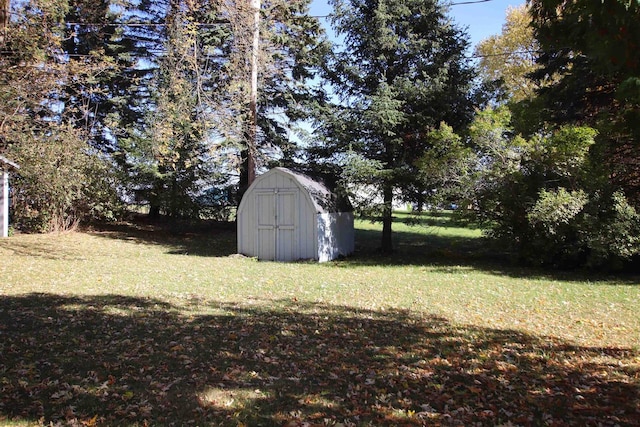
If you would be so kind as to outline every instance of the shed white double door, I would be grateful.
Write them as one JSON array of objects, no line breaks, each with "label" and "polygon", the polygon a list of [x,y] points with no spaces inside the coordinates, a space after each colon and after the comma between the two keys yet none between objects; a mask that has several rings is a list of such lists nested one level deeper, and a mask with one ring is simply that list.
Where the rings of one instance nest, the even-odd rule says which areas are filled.
[{"label": "shed white double door", "polygon": [[255,202],[257,217],[257,248],[258,258],[266,260],[291,261],[298,259],[297,245],[298,189],[262,189],[256,191]]}]

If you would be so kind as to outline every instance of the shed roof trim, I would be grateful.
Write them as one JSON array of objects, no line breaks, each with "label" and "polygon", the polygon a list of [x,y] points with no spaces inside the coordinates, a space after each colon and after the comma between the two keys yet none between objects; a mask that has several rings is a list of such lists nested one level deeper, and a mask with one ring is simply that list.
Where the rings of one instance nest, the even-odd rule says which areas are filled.
[{"label": "shed roof trim", "polygon": [[0,155],[0,166],[5,167],[9,167],[15,169],[20,169],[20,167],[15,163]]}]

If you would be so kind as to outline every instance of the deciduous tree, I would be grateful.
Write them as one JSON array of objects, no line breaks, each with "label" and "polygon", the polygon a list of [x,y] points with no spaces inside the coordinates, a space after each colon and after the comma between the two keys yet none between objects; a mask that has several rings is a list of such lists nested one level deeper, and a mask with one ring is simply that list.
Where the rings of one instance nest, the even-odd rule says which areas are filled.
[{"label": "deciduous tree", "polygon": [[114,212],[114,188],[109,166],[100,155],[87,144],[88,137],[83,126],[79,126],[79,106],[65,97],[66,89],[70,84],[78,86],[90,84],[105,68],[104,62],[86,59],[81,71],[70,65],[62,47],[64,36],[64,17],[69,5],[65,0],[33,0],[16,8],[0,59],[1,67],[0,82],[2,102],[0,108],[0,151],[8,151],[11,157],[21,164],[20,173],[14,181],[14,201],[16,205],[16,223],[30,230],[46,231],[71,227],[81,220],[96,217],[110,217]]},{"label": "deciduous tree", "polygon": [[630,262],[640,253],[640,239],[636,238],[640,226],[640,216],[621,192],[613,190],[603,181],[600,169],[591,152],[597,145],[595,140],[597,132],[590,127],[565,125],[536,135],[527,140],[512,133],[509,110],[504,106],[497,109],[488,109],[479,113],[470,127],[470,135],[478,150],[478,160],[473,169],[477,175],[472,203],[476,210],[476,219],[482,219],[491,236],[499,240],[502,247],[511,251],[518,260],[528,263],[563,268],[583,267],[606,268],[618,267]]},{"label": "deciduous tree", "polygon": [[511,102],[516,102],[533,97],[538,86],[537,82],[528,76],[540,66],[536,62],[539,52],[539,46],[534,37],[528,6],[524,4],[519,6],[507,8],[506,17],[500,34],[491,36],[479,43],[475,50],[475,54],[479,59],[478,63],[480,76],[483,80],[491,82],[496,81],[502,82],[507,97]]}]

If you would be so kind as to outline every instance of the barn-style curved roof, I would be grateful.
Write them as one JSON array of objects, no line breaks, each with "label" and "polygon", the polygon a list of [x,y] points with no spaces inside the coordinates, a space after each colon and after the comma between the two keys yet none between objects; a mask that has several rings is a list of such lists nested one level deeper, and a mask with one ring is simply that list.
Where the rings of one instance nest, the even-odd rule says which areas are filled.
[{"label": "barn-style curved roof", "polygon": [[298,172],[293,171],[287,168],[279,167],[277,169],[293,177],[308,193],[318,213],[325,212],[339,212],[347,210],[352,210],[340,202],[343,202],[334,192],[329,190],[325,184],[306,175]]},{"label": "barn-style curved roof", "polygon": [[248,194],[253,187],[257,185],[260,180],[266,178],[269,174],[276,173],[282,174],[289,177],[303,189],[308,195],[317,213],[349,212],[353,210],[350,203],[346,197],[341,197],[327,187],[324,183],[305,174],[282,167],[277,167],[258,177],[247,191]]}]

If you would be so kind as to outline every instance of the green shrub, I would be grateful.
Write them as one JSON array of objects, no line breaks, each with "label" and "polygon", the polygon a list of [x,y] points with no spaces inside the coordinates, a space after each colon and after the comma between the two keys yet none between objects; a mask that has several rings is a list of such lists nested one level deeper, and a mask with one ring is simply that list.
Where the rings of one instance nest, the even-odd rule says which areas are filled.
[{"label": "green shrub", "polygon": [[610,187],[606,174],[598,165],[597,154],[591,152],[597,133],[592,128],[577,126],[565,126],[550,132],[539,134],[529,140],[511,134],[504,110],[493,111],[489,110],[479,115],[471,129],[471,137],[478,147],[480,163],[476,166],[478,177],[472,203],[480,220],[488,227],[488,235],[498,240],[521,262],[563,268],[585,267],[596,268],[620,268],[640,254],[640,216],[622,192]]},{"label": "green shrub", "polygon": [[98,154],[92,152],[77,130],[71,127],[52,124],[50,128],[43,132],[25,134],[22,141],[12,147],[12,156],[22,166],[13,183],[14,224],[23,231],[36,232],[65,231],[73,228],[83,221],[113,219],[119,215],[122,208],[116,193],[115,180],[108,164],[100,158]]},{"label": "green shrub", "polygon": [[572,223],[578,214],[582,211],[588,200],[586,193],[582,190],[574,191],[567,191],[564,187],[557,190],[548,191],[544,189],[540,191],[539,198],[527,216],[531,225],[540,230],[544,235],[551,236],[557,235],[561,228]]},{"label": "green shrub", "polygon": [[581,232],[584,243],[589,249],[587,264],[593,267],[620,267],[627,261],[640,254],[640,216],[634,207],[629,204],[624,194],[618,190],[610,197],[604,199],[604,203],[598,203],[596,212],[585,216]]}]

